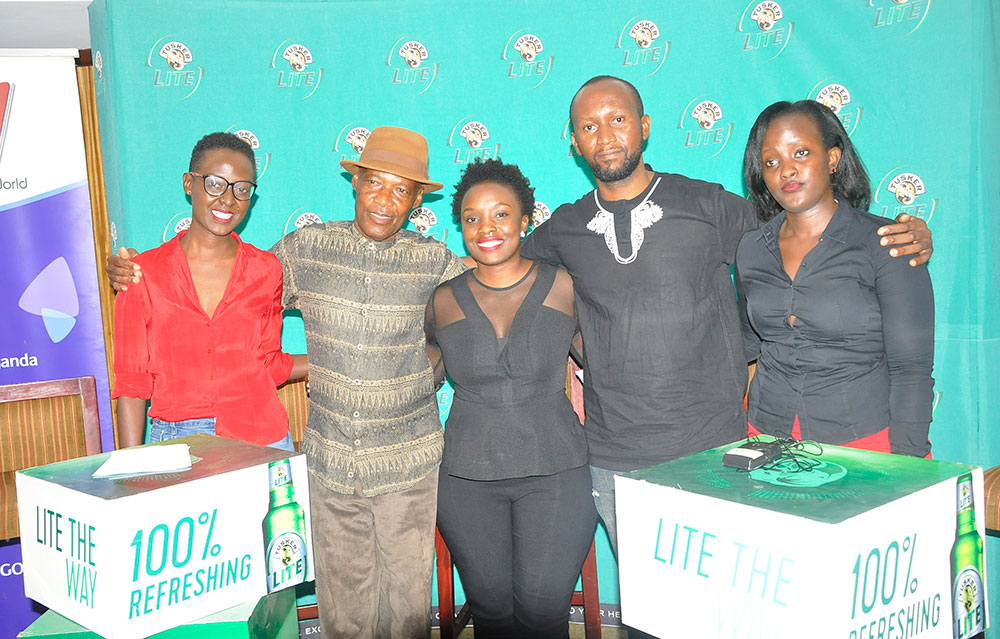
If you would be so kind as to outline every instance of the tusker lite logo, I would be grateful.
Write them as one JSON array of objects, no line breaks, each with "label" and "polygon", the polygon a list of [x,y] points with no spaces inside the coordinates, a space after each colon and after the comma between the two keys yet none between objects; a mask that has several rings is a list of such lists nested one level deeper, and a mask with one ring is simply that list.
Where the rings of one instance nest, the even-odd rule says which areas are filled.
[{"label": "tusker lite logo", "polygon": [[370,131],[363,127],[355,127],[349,131],[345,137],[345,141],[349,143],[353,151],[358,154],[362,152],[370,135]]},{"label": "tusker lite logo", "polygon": [[408,219],[416,231],[423,235],[437,240],[442,242],[446,242],[448,235],[448,228],[441,228],[432,231],[432,229],[438,222],[436,215],[430,208],[421,206],[415,209],[409,214]]},{"label": "tusker lite logo", "polygon": [[170,218],[164,228],[162,242],[166,242],[182,231],[190,228],[191,224],[191,217],[190,212],[180,212]]},{"label": "tusker lite logo", "polygon": [[648,19],[633,16],[621,29],[616,46],[622,53],[622,67],[634,67],[643,71],[648,71],[645,77],[650,77],[659,71],[666,59],[669,49],[670,43],[660,40],[660,30],[656,23]]},{"label": "tusker lite logo", "polygon": [[370,130],[362,126],[357,126],[355,122],[350,122],[340,130],[334,142],[333,151],[340,155],[340,160],[358,161],[370,135]]},{"label": "tusker lite logo", "polygon": [[194,58],[190,49],[181,41],[169,40],[170,36],[164,36],[155,42],[150,49],[147,59],[146,66],[154,69],[153,78],[153,86],[175,91],[182,96],[178,99],[187,99],[197,91],[203,76],[203,68],[193,66]]},{"label": "tusker lite logo", "polygon": [[437,224],[436,214],[429,208],[421,206],[415,209],[409,214],[408,219],[412,223],[415,230],[421,234],[426,236],[432,227]]},{"label": "tusker lite logo", "polygon": [[926,186],[923,180],[916,174],[901,167],[897,167],[883,176],[874,192],[873,202],[880,207],[874,211],[875,214],[894,219],[899,215],[905,213],[922,219],[929,223],[936,209],[938,199],[926,197]]},{"label": "tusker lite logo", "polygon": [[541,39],[534,34],[516,31],[508,38],[501,57],[507,64],[507,78],[523,78],[532,83],[531,90],[539,86],[547,79],[552,66],[553,57],[539,55],[545,50]]},{"label": "tusker lite logo", "polygon": [[571,119],[567,118],[562,131],[561,139],[567,142],[568,150],[567,157],[576,158],[580,157],[571,141],[572,127],[572,123]]},{"label": "tusker lite logo", "polygon": [[709,157],[716,157],[726,147],[732,133],[733,123],[722,123],[723,117],[723,112],[720,106],[714,101],[698,96],[688,103],[681,115],[677,126],[685,132],[683,147],[687,149],[702,148],[710,152]]},{"label": "tusker lite logo", "polygon": [[743,51],[763,51],[762,55],[768,56],[765,61],[772,61],[781,54],[790,41],[792,34],[794,23],[784,20],[784,13],[780,4],[773,0],[751,0],[741,16],[738,29],[740,33]]},{"label": "tusker lite logo", "polygon": [[478,158],[485,159],[498,157],[500,147],[499,143],[489,147],[486,141],[490,139],[490,133],[486,125],[477,120],[463,119],[457,122],[453,128],[449,137],[448,147],[453,147],[455,151],[453,163],[458,164],[470,163]]},{"label": "tusker lite logo", "polygon": [[388,53],[385,64],[393,70],[392,79],[392,85],[409,85],[418,89],[417,95],[425,93],[433,83],[438,70],[438,63],[428,63],[429,52],[426,46],[420,42],[404,36],[393,43]]},{"label": "tusker lite logo", "polygon": [[780,487],[807,487],[814,488],[836,482],[844,478],[847,474],[847,469],[841,464],[816,459],[816,464],[804,469],[801,464],[786,457],[760,468],[750,471],[750,477],[754,480],[774,485]]},{"label": "tusker lite logo", "polygon": [[270,157],[270,153],[259,153],[261,146],[258,138],[250,129],[240,129],[232,130],[239,125],[235,125],[226,129],[226,131],[244,140],[251,148],[254,152],[256,168],[256,172],[255,181],[259,182],[266,172],[269,164]]},{"label": "tusker lite logo", "polygon": [[863,111],[862,107],[853,104],[853,100],[850,92],[844,85],[837,83],[828,83],[828,78],[819,82],[810,90],[808,98],[820,103],[830,108],[842,123],[849,136],[853,134],[860,120]]},{"label": "tusker lite logo", "polygon": [[537,227],[546,221],[551,217],[551,212],[549,207],[543,202],[536,200],[531,217],[531,223],[533,227]]},{"label": "tusker lite logo", "polygon": [[888,28],[888,30],[899,34],[903,37],[908,36],[917,30],[925,21],[930,9],[931,0],[868,0],[868,6],[872,12],[873,18],[872,29],[879,29]]},{"label": "tusker lite logo", "polygon": [[312,97],[320,85],[323,74],[322,67],[310,71],[309,67],[313,62],[313,57],[309,49],[304,45],[298,43],[288,44],[290,40],[285,40],[277,46],[272,56],[271,67],[277,71],[276,87],[284,89],[297,88],[303,95],[298,99],[303,100]]},{"label": "tusker lite logo", "polygon": [[306,207],[298,207],[292,211],[286,219],[283,232],[286,235],[291,232],[312,224],[323,224],[322,219],[314,212],[306,210]]}]

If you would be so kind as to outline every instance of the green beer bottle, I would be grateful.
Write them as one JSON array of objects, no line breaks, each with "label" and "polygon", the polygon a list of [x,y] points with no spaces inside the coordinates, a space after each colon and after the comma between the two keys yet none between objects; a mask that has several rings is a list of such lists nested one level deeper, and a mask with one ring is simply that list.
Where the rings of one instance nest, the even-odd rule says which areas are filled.
[{"label": "green beer bottle", "polygon": [[267,587],[269,593],[304,582],[307,572],[307,564],[305,518],[303,508],[295,501],[294,490],[288,458],[270,463],[268,471],[270,491],[269,510],[262,522],[265,551]]},{"label": "green beer bottle", "polygon": [[985,613],[983,583],[983,541],[976,527],[972,479],[971,473],[960,476],[957,482],[957,521],[956,538],[951,553],[951,565],[953,580],[952,588],[954,623],[953,639],[968,639],[977,635],[985,630]]}]

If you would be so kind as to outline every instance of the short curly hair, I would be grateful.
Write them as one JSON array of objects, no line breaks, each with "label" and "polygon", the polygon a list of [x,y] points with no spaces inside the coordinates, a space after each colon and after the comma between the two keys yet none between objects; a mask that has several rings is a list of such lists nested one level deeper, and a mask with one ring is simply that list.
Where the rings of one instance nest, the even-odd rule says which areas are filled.
[{"label": "short curly hair", "polygon": [[482,160],[478,158],[475,162],[468,164],[464,170],[459,181],[455,186],[455,191],[452,198],[452,213],[457,224],[461,226],[462,203],[465,196],[472,187],[485,182],[492,182],[504,185],[512,189],[516,195],[521,208],[521,213],[528,217],[530,223],[535,206],[534,189],[516,164],[505,164],[501,159],[492,159]]},{"label": "short curly hair", "polygon": [[253,150],[247,141],[231,133],[223,132],[213,132],[202,137],[193,148],[189,165],[189,172],[198,169],[206,153],[216,149],[226,149],[235,151],[247,157],[252,167],[256,170],[256,162]]}]

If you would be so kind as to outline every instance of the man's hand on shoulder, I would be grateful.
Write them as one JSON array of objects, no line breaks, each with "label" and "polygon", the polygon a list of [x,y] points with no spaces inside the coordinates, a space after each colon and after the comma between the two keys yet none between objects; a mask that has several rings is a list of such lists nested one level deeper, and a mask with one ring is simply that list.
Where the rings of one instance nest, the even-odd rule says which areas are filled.
[{"label": "man's hand on shoulder", "polygon": [[909,261],[910,266],[918,266],[927,262],[930,258],[933,252],[932,234],[924,220],[907,214],[901,214],[896,219],[897,223],[880,227],[877,232],[881,237],[880,242],[882,246],[892,246],[889,252],[892,257],[913,256]]},{"label": "man's hand on shoulder", "polygon": [[131,258],[138,254],[136,250],[130,248],[120,247],[118,254],[113,254],[108,257],[105,270],[111,284],[116,291],[122,291],[127,290],[129,284],[134,283],[138,283],[142,275],[140,266],[133,262]]}]

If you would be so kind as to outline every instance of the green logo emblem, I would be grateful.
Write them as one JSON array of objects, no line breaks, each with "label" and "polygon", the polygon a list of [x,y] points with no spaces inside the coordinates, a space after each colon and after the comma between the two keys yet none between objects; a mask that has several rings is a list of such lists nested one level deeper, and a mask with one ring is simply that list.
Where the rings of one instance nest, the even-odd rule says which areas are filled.
[{"label": "green logo emblem", "polygon": [[845,467],[837,463],[810,459],[810,464],[806,466],[794,460],[785,458],[780,460],[769,466],[751,471],[749,476],[755,480],[782,487],[790,487],[813,488],[836,482],[846,476],[847,472]]}]

